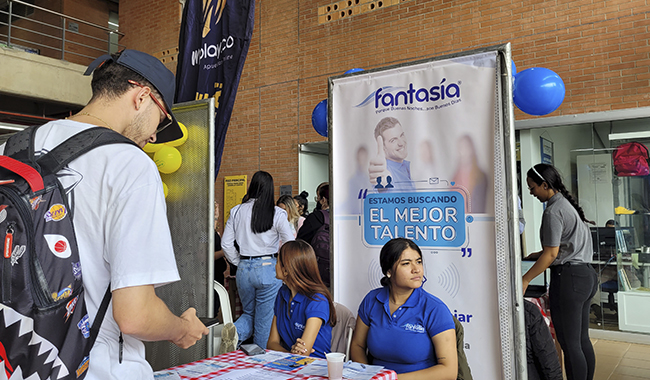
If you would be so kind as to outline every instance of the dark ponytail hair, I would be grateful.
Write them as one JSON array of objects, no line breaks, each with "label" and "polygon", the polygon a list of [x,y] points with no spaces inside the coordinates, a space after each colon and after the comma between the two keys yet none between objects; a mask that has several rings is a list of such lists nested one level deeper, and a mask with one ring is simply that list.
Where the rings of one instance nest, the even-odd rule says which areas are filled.
[{"label": "dark ponytail hair", "polygon": [[380,265],[384,276],[380,282],[383,287],[390,287],[390,280],[386,273],[390,270],[393,270],[396,264],[399,260],[402,254],[406,249],[410,248],[416,251],[422,260],[422,253],[418,245],[410,239],[402,238],[394,238],[387,242],[382,248],[380,252]]},{"label": "dark ponytail hair", "polygon": [[547,164],[537,164],[527,171],[527,178],[529,178],[540,187],[545,181],[549,187],[557,192],[560,192],[570,203],[576,210],[579,216],[582,221],[590,224],[595,225],[595,221],[587,220],[583,210],[578,203],[568,191],[564,185],[561,176],[555,167]]},{"label": "dark ponytail hair", "polygon": [[251,228],[254,233],[262,233],[272,229],[275,210],[274,193],[274,185],[272,176],[268,172],[262,171],[258,171],[253,176],[246,195],[242,198],[242,203],[246,202],[251,199],[255,199],[252,211],[251,224]]},{"label": "dark ponytail hair", "polygon": [[305,217],[309,215],[308,206],[308,199],[309,193],[306,191],[302,191],[300,194],[295,196],[294,199],[298,202],[301,207],[302,205],[302,211],[301,216]]}]

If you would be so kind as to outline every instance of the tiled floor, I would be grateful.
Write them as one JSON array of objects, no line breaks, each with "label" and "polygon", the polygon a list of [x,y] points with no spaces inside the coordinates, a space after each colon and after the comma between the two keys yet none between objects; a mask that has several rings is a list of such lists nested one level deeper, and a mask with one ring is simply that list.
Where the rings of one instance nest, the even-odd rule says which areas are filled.
[{"label": "tiled floor", "polygon": [[635,344],[601,339],[592,339],[596,355],[596,368],[594,380],[633,380],[650,379],[650,345]]}]

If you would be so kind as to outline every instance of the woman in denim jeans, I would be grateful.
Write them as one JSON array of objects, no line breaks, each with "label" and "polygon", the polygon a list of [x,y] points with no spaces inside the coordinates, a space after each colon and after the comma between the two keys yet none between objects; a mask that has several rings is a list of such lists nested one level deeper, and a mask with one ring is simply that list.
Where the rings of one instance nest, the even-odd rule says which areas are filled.
[{"label": "woman in denim jeans", "polygon": [[523,277],[523,290],[525,291],[530,281],[550,267],[551,273],[549,296],[551,315],[557,338],[563,351],[566,374],[568,380],[592,380],[595,368],[595,354],[588,334],[590,303],[597,289],[597,275],[590,264],[593,253],[591,233],[586,223],[595,224],[586,219],[582,209],[564,186],[560,175],[552,165],[539,164],[532,167],[527,173],[527,182],[530,193],[541,202],[546,202],[540,233],[543,250],[532,254],[529,257],[538,259]]},{"label": "woman in denim jeans", "polygon": [[[285,242],[295,240],[285,210],[275,206],[273,177],[268,173],[261,170],[254,174],[241,204],[232,208],[222,236],[222,248],[228,261],[238,266],[236,279],[239,296],[242,303],[243,313],[234,324],[238,337],[238,343],[244,341],[253,336],[254,343],[265,349],[268,340],[274,313],[273,310],[275,299],[282,282],[276,278],[275,266],[280,239]],[[235,241],[239,248],[235,248]],[[228,331],[225,326],[223,331]]]}]

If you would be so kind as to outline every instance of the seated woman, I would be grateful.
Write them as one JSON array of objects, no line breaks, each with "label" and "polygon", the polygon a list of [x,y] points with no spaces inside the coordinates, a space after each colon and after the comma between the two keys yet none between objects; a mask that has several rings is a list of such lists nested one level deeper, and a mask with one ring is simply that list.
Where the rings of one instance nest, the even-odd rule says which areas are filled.
[{"label": "seated woman", "polygon": [[385,277],[381,279],[382,288],[375,289],[367,294],[359,307],[357,320],[350,350],[351,360],[362,363],[369,363],[369,356],[373,359],[372,364],[381,365],[396,372],[399,379],[456,379],[458,367],[455,327],[452,315],[446,305],[436,297],[426,292],[422,287],[424,274],[421,250],[412,240],[401,238],[391,240],[382,247],[380,254],[380,264]]},{"label": "seated woman", "polygon": [[315,254],[311,246],[302,239],[285,243],[280,250],[276,266],[276,277],[284,282],[275,300],[274,314],[269,339],[267,345],[268,349],[296,354],[325,358],[325,353],[331,350],[332,327],[336,322],[336,314],[331,295],[322,281],[319,273]]}]

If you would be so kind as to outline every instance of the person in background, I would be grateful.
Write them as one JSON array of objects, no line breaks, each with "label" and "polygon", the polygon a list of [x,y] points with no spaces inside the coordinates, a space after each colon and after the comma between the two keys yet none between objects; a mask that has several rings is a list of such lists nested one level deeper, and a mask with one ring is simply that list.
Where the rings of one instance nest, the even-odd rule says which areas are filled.
[{"label": "person in background", "polygon": [[283,282],[275,302],[274,315],[267,347],[272,350],[314,357],[325,358],[325,353],[331,351],[332,328],[336,322],[336,313],[331,295],[321,279],[318,269],[315,253],[309,244],[301,240],[295,240],[284,244],[281,248],[276,266],[276,277]]},{"label": "person in background", "polygon": [[[233,207],[225,227],[222,239],[222,248],[228,261],[238,267],[236,278],[238,293],[242,303],[243,313],[234,324],[227,324],[222,330],[222,342],[219,354],[235,350],[240,341],[244,341],[253,336],[254,343],[265,349],[268,340],[273,314],[273,302],[282,283],[275,278],[275,265],[280,240],[287,242],[295,239],[288,221],[287,214],[284,210],[274,205],[274,185],[272,175],[263,171],[258,171],[252,177],[247,193],[240,204]],[[240,249],[235,249],[235,239]]]},{"label": "person in background", "polygon": [[[174,94],[174,75],[157,58],[139,51],[127,49],[115,54],[101,56],[90,64],[85,75],[93,75],[91,83],[92,98],[82,110],[64,120],[51,121],[37,129],[33,154],[38,157],[79,132],[95,127],[110,129],[130,139],[138,145],[112,144],[93,150],[74,160],[57,174],[74,209],[76,239],[78,244],[89,323],[93,324],[100,304],[110,285],[111,300],[92,350],[87,371],[80,367],[76,376],[86,375],[86,379],[153,379],[153,370],[146,360],[143,341],[169,341],[185,350],[210,332],[196,316],[196,309],[190,308],[177,317],[156,293],[155,287],[180,280],[173,249],[161,179],[155,164],[141,149],[147,143],[163,143],[182,137],[182,132],[171,110]],[[4,144],[0,151],[4,155]]]},{"label": "person in background", "polygon": [[329,184],[327,183],[329,182],[321,182],[317,187],[316,191],[316,195],[314,198],[314,199],[316,203],[316,207],[314,208],[314,212],[315,212],[322,209],[322,205],[320,201],[320,192],[322,187]]},{"label": "person in background", "polygon": [[562,380],[563,378],[560,362],[556,349],[554,340],[546,323],[537,305],[525,299],[524,304],[525,328],[527,358],[528,380]]},{"label": "person in background", "polygon": [[325,220],[323,213],[325,212],[329,213],[329,185],[325,183],[318,186],[318,196],[315,198],[318,204],[318,208],[306,218],[302,226],[298,231],[297,238],[311,243],[312,239],[318,228],[324,224]]},{"label": "person in background", "polygon": [[[482,213],[486,212],[487,204],[487,196],[489,183],[487,175],[480,167],[474,144],[472,138],[468,135],[464,135],[459,139],[457,144],[458,160],[456,171],[452,179],[456,184],[456,186],[461,186],[469,192],[469,197],[466,201],[467,212]],[[471,199],[471,210],[469,210],[469,199]]]},{"label": "person in background", "polygon": [[572,380],[593,379],[595,368],[595,355],[589,336],[589,316],[590,302],[596,292],[598,281],[596,273],[590,264],[593,253],[591,233],[587,223],[595,224],[586,219],[582,209],[566,189],[558,172],[553,166],[545,164],[537,164],[527,171],[527,182],[530,194],[546,205],[543,215],[540,236],[543,249],[528,256],[537,260],[523,277],[523,288],[524,294],[530,281],[550,267],[551,275],[549,294],[551,317],[564,357],[564,362],[567,379]]},{"label": "person in background", "polygon": [[424,276],[421,250],[411,239],[397,238],[389,241],[382,248],[380,254],[380,263],[384,276],[381,280],[382,288],[374,289],[366,295],[359,307],[357,321],[350,349],[351,361],[368,364],[370,356],[374,359],[371,364],[384,366],[397,372],[399,379],[456,379],[458,372],[458,360],[455,327],[453,317],[446,305],[439,299],[425,291],[422,287]]},{"label": "person in background", "polygon": [[289,223],[292,229],[295,238],[298,228],[298,221],[300,217],[296,204],[293,198],[289,195],[282,195],[277,199],[276,205],[284,210],[287,214]]},{"label": "person in background", "polygon": [[[224,272],[229,268],[223,251],[221,245],[221,237],[218,232],[218,225],[220,209],[219,203],[215,201],[214,204],[214,271],[214,279],[222,285],[225,285],[225,276]],[[216,316],[220,307],[219,295],[214,291],[214,315]]]},{"label": "person in background", "polygon": [[300,194],[295,196],[294,199],[297,202],[298,206],[298,210],[301,217],[305,218],[309,215],[308,206],[308,201],[307,197],[309,196],[309,193],[303,190]]},{"label": "person in background", "polygon": [[606,222],[605,227],[609,227],[614,228],[616,227],[616,221],[612,219],[611,219]]},{"label": "person in background", "polygon": [[298,216],[296,232],[302,227],[306,218],[300,212],[300,203],[294,197],[294,202],[297,212],[299,216]]}]

